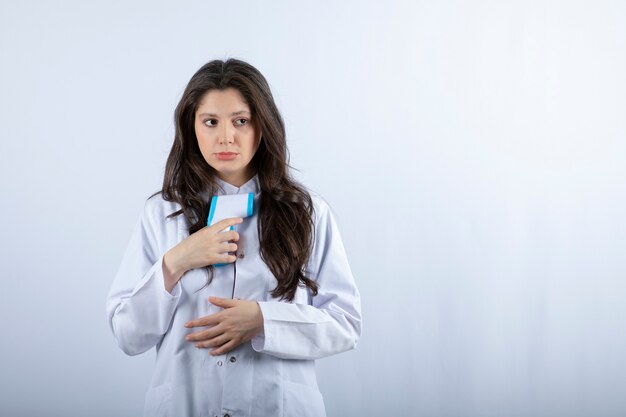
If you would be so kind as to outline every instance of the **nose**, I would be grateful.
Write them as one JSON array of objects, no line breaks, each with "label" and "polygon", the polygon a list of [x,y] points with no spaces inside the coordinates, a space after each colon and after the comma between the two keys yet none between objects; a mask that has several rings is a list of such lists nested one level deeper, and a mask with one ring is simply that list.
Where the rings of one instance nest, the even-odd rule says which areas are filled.
[{"label": "nose", "polygon": [[225,126],[220,130],[219,135],[220,135],[218,140],[221,145],[226,144],[224,143],[231,144],[234,142],[233,132],[232,131],[228,125],[228,123],[224,123],[221,125]]}]

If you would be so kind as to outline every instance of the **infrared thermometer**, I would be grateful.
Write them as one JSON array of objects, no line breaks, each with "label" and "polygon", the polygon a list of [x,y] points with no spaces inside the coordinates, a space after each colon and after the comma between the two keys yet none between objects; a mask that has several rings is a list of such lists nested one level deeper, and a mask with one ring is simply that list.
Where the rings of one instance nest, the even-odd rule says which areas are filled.
[{"label": "infrared thermometer", "polygon": [[[211,226],[216,223],[227,218],[239,217],[243,218],[252,216],[254,208],[254,193],[243,193],[245,194],[218,195],[213,196],[211,202],[210,209],[206,225]],[[220,232],[221,233],[231,230],[235,230],[235,226],[230,226]],[[214,264],[215,267],[220,267],[229,264],[227,263],[223,263],[219,264]]]}]

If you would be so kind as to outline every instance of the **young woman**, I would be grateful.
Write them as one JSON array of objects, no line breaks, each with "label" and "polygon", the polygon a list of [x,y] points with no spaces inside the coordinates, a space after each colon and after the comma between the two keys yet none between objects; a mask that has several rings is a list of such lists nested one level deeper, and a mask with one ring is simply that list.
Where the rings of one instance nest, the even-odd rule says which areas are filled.
[{"label": "young woman", "polygon": [[[175,139],[166,164],[163,189],[148,198],[131,237],[107,299],[108,321],[120,347],[127,355],[136,355],[156,347],[156,363],[151,385],[145,397],[145,416],[200,417],[325,416],[325,407],[316,381],[314,360],[354,348],[361,334],[360,296],[353,278],[333,213],[323,198],[306,190],[290,176],[284,124],[265,78],[257,69],[245,62],[233,58],[208,62],[193,75],[175,111]],[[208,227],[207,219],[213,195],[254,193],[253,215],[243,218],[228,218]]]}]

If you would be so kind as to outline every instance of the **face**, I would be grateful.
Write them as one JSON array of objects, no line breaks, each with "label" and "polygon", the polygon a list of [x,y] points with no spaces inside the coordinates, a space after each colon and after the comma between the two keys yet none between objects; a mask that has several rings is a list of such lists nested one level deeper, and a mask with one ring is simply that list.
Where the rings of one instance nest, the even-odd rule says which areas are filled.
[{"label": "face", "polygon": [[234,88],[228,88],[224,90],[210,90],[201,99],[195,117],[195,131],[200,150],[206,162],[216,171],[218,176],[223,180],[238,187],[248,181],[255,173],[251,161],[259,146],[261,134],[258,130],[248,105],[239,91]]}]

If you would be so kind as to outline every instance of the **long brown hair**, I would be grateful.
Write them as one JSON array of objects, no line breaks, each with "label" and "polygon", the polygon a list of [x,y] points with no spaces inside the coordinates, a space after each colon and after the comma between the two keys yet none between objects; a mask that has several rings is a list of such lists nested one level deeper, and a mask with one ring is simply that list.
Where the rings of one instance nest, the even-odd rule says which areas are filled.
[{"label": "long brown hair", "polygon": [[[213,89],[235,88],[241,93],[250,108],[255,125],[262,132],[260,144],[251,162],[257,173],[261,190],[259,201],[259,216],[257,227],[260,242],[260,256],[277,279],[278,283],[271,296],[292,301],[298,286],[307,286],[315,296],[318,288],[316,282],[306,276],[306,266],[311,253],[314,239],[314,209],[311,196],[303,186],[293,179],[289,172],[288,153],[284,123],[275,103],[266,79],[255,67],[238,59],[230,58],[225,61],[213,60],[202,66],[191,78],[175,110],[174,118],[175,126],[174,142],[167,160],[162,190],[152,195],[162,194],[164,200],[178,203],[182,208],[166,217],[173,217],[183,213],[190,225],[189,230],[190,235],[205,227],[210,204],[199,195],[207,189],[212,196],[218,187],[214,179],[215,171],[205,160],[200,151],[194,128],[195,115],[203,95]],[[205,266],[209,276],[207,286],[213,280],[214,265]]]}]

